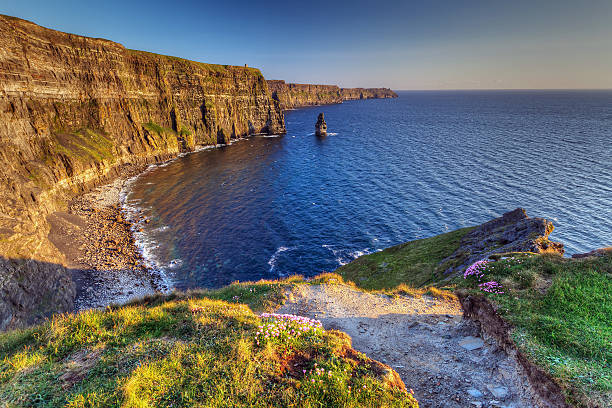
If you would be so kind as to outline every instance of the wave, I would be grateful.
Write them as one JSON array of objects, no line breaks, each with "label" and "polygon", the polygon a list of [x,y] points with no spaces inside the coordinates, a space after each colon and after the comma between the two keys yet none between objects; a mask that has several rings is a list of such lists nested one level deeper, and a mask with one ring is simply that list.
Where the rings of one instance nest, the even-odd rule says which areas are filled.
[{"label": "wave", "polygon": [[[140,175],[128,179],[125,183],[120,193],[120,204],[122,208],[127,215],[127,218],[131,225],[130,229],[136,246],[144,261],[145,267],[152,271],[152,278],[158,277],[158,290],[163,293],[168,293],[173,289],[174,285],[173,281],[166,272],[167,266],[162,263],[155,255],[155,249],[159,248],[159,243],[148,234],[144,217],[142,217],[143,209],[136,205],[140,200],[129,200],[129,194],[131,186]],[[165,226],[160,226],[155,231],[164,231],[169,227]]]},{"label": "wave", "polygon": [[370,254],[377,251],[372,251],[369,247],[359,250],[351,250],[346,248],[334,249],[335,245],[324,244],[321,246],[332,252],[336,262],[341,266],[345,265],[360,257],[361,256]]},{"label": "wave", "polygon": [[[270,266],[269,272],[272,273],[276,267],[276,263],[280,254],[286,251],[288,251],[296,249],[296,247],[288,247],[280,246],[271,257],[268,262]],[[285,276],[287,275],[280,272],[278,272],[279,277],[280,276]]]}]

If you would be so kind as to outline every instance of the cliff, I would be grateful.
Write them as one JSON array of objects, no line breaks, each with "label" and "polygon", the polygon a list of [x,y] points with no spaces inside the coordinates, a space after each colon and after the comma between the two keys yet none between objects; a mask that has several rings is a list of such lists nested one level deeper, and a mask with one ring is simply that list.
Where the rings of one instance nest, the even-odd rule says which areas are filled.
[{"label": "cliff", "polygon": [[300,84],[287,83],[282,80],[268,80],[268,86],[274,99],[278,101],[283,109],[294,109],[300,107],[340,103],[346,100],[381,98],[396,98],[397,94],[391,90],[386,88],[341,88],[336,85],[322,85]]},{"label": "cliff", "polygon": [[397,98],[398,95],[390,89],[386,88],[341,88],[341,95],[343,100],[371,99]]},{"label": "cliff", "polygon": [[257,133],[284,133],[284,120],[278,101],[274,100],[260,71],[252,68],[207,64],[127,49],[118,43],[54,31],[20,19],[0,15],[0,246],[0,330],[34,322],[50,313],[71,310],[75,291],[73,283],[58,251],[47,239],[49,227],[45,217],[52,212],[63,208],[72,197],[118,174],[123,166],[129,164],[141,165],[171,158],[182,152],[194,150],[197,146],[223,143]]}]

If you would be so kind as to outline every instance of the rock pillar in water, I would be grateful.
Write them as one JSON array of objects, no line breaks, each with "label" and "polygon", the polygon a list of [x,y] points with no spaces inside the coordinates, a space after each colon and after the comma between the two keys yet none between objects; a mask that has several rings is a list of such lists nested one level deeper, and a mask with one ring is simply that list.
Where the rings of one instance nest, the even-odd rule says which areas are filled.
[{"label": "rock pillar in water", "polygon": [[315,127],[316,131],[315,132],[316,136],[326,136],[327,134],[327,127],[326,123],[324,119],[324,114],[320,113],[318,116],[317,124],[316,122]]}]

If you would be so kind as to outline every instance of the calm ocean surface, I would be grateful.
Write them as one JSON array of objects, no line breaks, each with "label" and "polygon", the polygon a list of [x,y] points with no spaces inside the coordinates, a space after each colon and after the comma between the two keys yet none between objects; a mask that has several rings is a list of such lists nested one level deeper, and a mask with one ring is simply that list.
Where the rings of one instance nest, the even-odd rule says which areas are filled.
[{"label": "calm ocean surface", "polygon": [[[228,146],[191,154],[144,173],[131,186],[126,201],[129,208],[139,208],[151,220],[137,236],[146,256],[154,266],[163,269],[173,287],[219,287],[235,280],[245,281],[299,273],[308,276],[332,270],[358,256],[400,243],[480,223],[520,206],[526,208],[529,215],[550,218],[557,228],[551,237],[564,243],[569,254],[612,244],[612,91],[456,91],[452,92],[400,92],[398,99],[356,101],[286,112],[287,134],[281,137],[254,137]],[[317,113],[324,112],[331,135],[321,140],[313,135]]]}]

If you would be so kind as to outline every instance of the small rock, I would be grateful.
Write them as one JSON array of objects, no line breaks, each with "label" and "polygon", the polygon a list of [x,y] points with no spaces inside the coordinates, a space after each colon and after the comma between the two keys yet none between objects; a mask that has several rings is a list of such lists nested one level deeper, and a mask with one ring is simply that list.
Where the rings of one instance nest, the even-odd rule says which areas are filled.
[{"label": "small rock", "polygon": [[489,391],[495,398],[502,399],[502,400],[506,398],[508,394],[508,388],[506,387],[501,386],[497,386],[490,384],[486,386]]},{"label": "small rock", "polygon": [[463,338],[459,343],[460,346],[469,351],[472,351],[483,347],[484,343],[482,339],[471,336],[468,336]]},{"label": "small rock", "polygon": [[479,398],[483,396],[483,393],[480,391],[476,389],[472,388],[473,389],[468,389],[467,392],[469,395],[475,398]]}]

